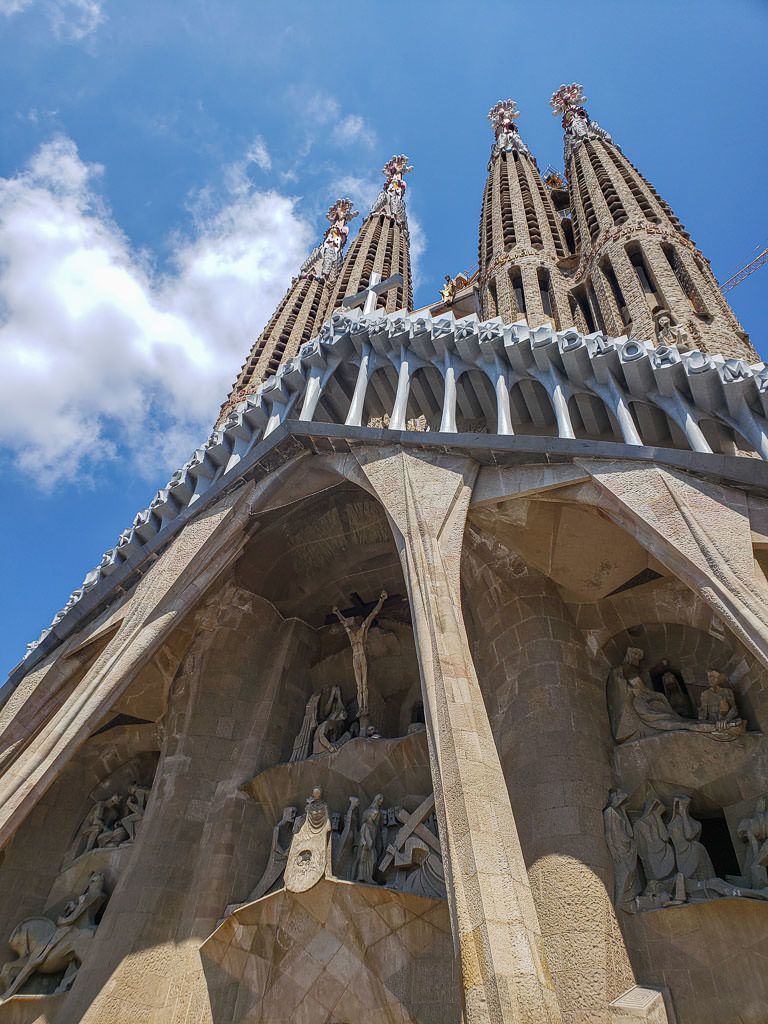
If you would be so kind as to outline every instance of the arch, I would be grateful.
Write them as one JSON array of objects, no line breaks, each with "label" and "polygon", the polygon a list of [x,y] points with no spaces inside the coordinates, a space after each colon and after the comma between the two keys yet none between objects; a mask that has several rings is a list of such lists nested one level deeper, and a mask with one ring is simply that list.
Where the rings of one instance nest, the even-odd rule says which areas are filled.
[{"label": "arch", "polygon": [[411,376],[409,395],[406,416],[409,421],[418,420],[421,416],[425,419],[427,428],[435,430],[439,428],[442,415],[444,388],[443,378],[440,372],[436,367],[429,365],[417,369]]},{"label": "arch", "polygon": [[737,431],[718,420],[710,419],[701,419],[698,424],[714,453],[733,455],[759,456],[753,445]]},{"label": "arch", "polygon": [[660,409],[650,403],[631,399],[628,404],[637,430],[644,444],[650,446],[690,449],[690,445],[681,429]]},{"label": "arch", "polygon": [[384,421],[385,416],[387,425],[394,406],[398,377],[397,372],[392,365],[385,365],[375,370],[368,381],[361,423],[365,426],[383,426],[383,422],[370,422],[373,421]]},{"label": "arch", "polygon": [[357,378],[358,368],[354,363],[341,362],[325,383],[313,417],[313,421],[344,424],[352,399]]},{"label": "arch", "polygon": [[457,428],[459,432],[488,433],[498,433],[496,397],[492,384],[487,375],[480,370],[472,368],[463,372],[459,377],[457,383],[457,408],[456,412]]},{"label": "arch", "polygon": [[577,392],[568,399],[568,409],[575,436],[580,439],[622,441],[622,437],[619,427],[615,419],[609,412],[604,403],[598,396],[584,392]]},{"label": "arch", "polygon": [[553,405],[549,395],[541,383],[531,379],[524,379],[514,384],[510,390],[510,406],[512,423],[516,433],[557,437],[556,420]]}]

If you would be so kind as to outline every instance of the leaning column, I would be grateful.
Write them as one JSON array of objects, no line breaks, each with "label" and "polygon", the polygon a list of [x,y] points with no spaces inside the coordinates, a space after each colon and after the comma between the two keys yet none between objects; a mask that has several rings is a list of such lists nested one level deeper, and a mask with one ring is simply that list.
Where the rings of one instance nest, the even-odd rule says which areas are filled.
[{"label": "leaning column", "polygon": [[422,686],[432,771],[456,953],[460,960],[465,1024],[560,1024],[562,1019],[543,950],[540,929],[506,785],[469,648],[461,610],[459,586],[460,560],[466,514],[477,466],[469,460],[447,456],[435,458],[391,449],[358,449],[346,473],[379,498],[387,513],[395,536],[409,594]]}]

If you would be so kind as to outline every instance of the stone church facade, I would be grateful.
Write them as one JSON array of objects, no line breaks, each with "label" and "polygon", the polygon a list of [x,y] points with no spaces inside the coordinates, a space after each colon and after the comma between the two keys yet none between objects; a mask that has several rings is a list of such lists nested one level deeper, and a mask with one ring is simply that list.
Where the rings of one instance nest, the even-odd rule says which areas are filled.
[{"label": "stone church facade", "polygon": [[580,86],[572,84],[551,98],[565,130],[565,175],[541,173],[517,128],[515,103],[503,100],[489,112],[495,135],[483,193],[478,272],[447,281],[440,302],[413,311],[406,202],[407,157],[389,160],[381,193],[348,246],[353,202],[334,203],[325,237],[305,262],[250,353],[211,435],[135,518],[8,677],[0,709],[0,1024],[621,1024],[766,1024],[768,916],[768,373],[723,297],[706,261],[672,211],[585,108]]}]

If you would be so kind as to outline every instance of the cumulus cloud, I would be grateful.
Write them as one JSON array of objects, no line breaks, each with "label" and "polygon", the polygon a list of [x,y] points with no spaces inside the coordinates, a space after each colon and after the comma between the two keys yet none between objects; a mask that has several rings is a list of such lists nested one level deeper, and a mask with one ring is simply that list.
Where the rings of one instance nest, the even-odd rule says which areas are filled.
[{"label": "cumulus cloud", "polygon": [[206,433],[246,353],[314,239],[313,229],[296,213],[295,200],[272,191],[240,190],[218,205],[210,196],[198,205],[193,236],[176,239],[170,270],[159,274],[146,254],[136,252],[104,207],[97,190],[101,167],[83,162],[73,141],[63,136],[44,144],[22,173],[0,181],[0,344],[4,370],[0,380],[0,444],[11,453],[18,467],[48,487],[61,477],[74,478],[110,457],[132,458],[139,469],[154,475],[181,462]]},{"label": "cumulus cloud", "polygon": [[358,142],[370,148],[374,147],[376,143],[375,133],[368,127],[363,117],[359,115],[349,114],[335,124],[333,131],[335,140],[342,145],[350,145]]},{"label": "cumulus cloud", "polygon": [[[82,40],[104,22],[106,17],[103,11],[103,0],[47,0],[39,6],[45,10],[55,33],[60,37],[76,41]],[[40,2],[39,0],[0,0],[0,13],[10,17]]]}]

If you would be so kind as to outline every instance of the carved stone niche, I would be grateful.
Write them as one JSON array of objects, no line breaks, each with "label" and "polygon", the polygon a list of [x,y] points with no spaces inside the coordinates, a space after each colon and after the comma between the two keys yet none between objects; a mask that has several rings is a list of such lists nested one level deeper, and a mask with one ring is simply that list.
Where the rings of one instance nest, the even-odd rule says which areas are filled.
[{"label": "carved stone niche", "polygon": [[125,762],[90,792],[87,809],[75,831],[62,863],[61,872],[69,879],[85,877],[92,871],[110,872],[125,860],[125,849],[132,845],[140,828],[158,764],[159,753],[155,751],[144,751]]}]

